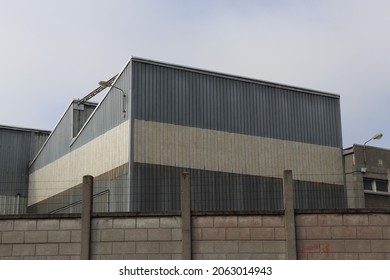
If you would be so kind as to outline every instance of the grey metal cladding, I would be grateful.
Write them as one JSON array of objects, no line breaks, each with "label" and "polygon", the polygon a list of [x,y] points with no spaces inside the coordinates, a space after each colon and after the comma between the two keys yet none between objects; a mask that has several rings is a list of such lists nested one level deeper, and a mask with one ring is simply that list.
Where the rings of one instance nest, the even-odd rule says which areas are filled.
[{"label": "grey metal cladding", "polygon": [[[131,113],[129,110],[130,106],[128,105],[130,93],[130,82],[131,76],[130,71],[131,71],[130,67],[126,67],[120,74],[114,84],[116,88],[111,88],[109,92],[99,104],[95,111],[82,130],[77,140],[73,144],[74,148],[80,147],[97,137],[126,121]],[[126,99],[124,101],[121,90],[116,89],[121,88],[127,95]],[[124,118],[123,114],[123,102],[125,102],[126,114]]]},{"label": "grey metal cladding", "polygon": [[18,194],[18,193],[23,196],[27,195],[28,173],[28,165],[40,148],[48,136],[49,132],[45,131],[41,131],[10,129],[4,127],[0,127],[0,195],[7,195],[14,196]]},{"label": "grey metal cladding", "polygon": [[[197,211],[268,210],[283,209],[283,202],[282,179],[272,177],[256,176],[204,170],[174,167],[170,166],[134,163],[133,170],[134,174],[131,184],[132,190],[130,196],[130,210],[143,212],[154,211],[178,211],[180,207],[180,174],[185,171],[190,173],[192,200],[192,210]],[[311,182],[294,180],[294,204],[296,209],[330,209],[346,207],[344,189],[342,185]]]},{"label": "grey metal cladding", "polygon": [[77,139],[72,146],[73,149],[80,147],[97,137],[103,134],[118,125],[123,122],[121,103],[121,92],[116,93],[117,89],[113,89],[109,97],[107,96],[104,102],[100,103],[93,114],[88,123],[84,127],[79,135]]},{"label": "grey metal cladding", "polygon": [[73,111],[72,104],[70,104],[62,117],[58,123],[56,127],[50,135],[39,154],[38,154],[30,168],[30,173],[50,163],[64,155],[69,152],[69,145],[72,140],[72,133],[73,125],[72,121]]},{"label": "grey metal cladding", "polygon": [[[126,108],[129,108],[128,103],[130,98],[123,100],[121,91],[115,88],[111,88],[109,93],[103,99],[92,113],[81,129],[77,136],[73,139],[74,121],[73,104],[75,101],[71,103],[60,120],[50,137],[33,164],[30,168],[31,173],[65,155],[71,151],[84,145],[90,141],[122,123],[127,120],[130,113],[128,109],[125,118],[123,115],[123,101],[126,102]],[[117,79],[115,86],[120,88],[128,94],[130,91],[130,81],[131,77],[129,68],[125,68],[121,74]]]},{"label": "grey metal cladding", "polygon": [[342,148],[340,107],[339,96],[317,92],[269,83],[235,77],[187,68],[152,63],[140,60],[133,60],[133,118],[187,126],[287,140]]}]

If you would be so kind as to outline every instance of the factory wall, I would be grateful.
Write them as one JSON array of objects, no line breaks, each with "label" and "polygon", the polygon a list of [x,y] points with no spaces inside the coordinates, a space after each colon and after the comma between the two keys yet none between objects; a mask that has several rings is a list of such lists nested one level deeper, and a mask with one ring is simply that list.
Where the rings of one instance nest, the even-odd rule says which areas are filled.
[{"label": "factory wall", "polygon": [[[281,180],[284,169],[292,169],[294,176],[297,208],[339,208],[345,206],[343,177],[341,128],[339,96],[321,92],[157,62],[133,57],[120,73],[113,86],[80,128],[74,126],[76,105],[72,103],[30,167],[30,188],[29,203],[30,209],[45,209],[35,204],[59,196],[79,193],[77,189],[84,175],[103,178],[98,191],[120,189],[119,198],[109,198],[111,211],[176,211],[179,206],[179,185],[180,171],[190,171],[193,188],[193,210],[227,210],[282,209]],[[71,211],[63,208],[67,201],[63,201],[58,209],[49,208],[53,212]],[[120,200],[122,207],[113,207],[114,200]],[[102,212],[108,207],[102,205]],[[68,199],[69,204],[77,203]]]},{"label": "factory wall", "polygon": [[[30,167],[28,204],[30,212],[49,213],[79,212],[80,198],[79,186],[84,175],[91,175],[102,179],[95,191],[96,195],[104,193],[106,203],[101,204],[101,211],[124,211],[128,210],[128,175],[130,124],[128,117],[128,99],[117,89],[111,88],[100,103],[93,110],[85,111],[84,116],[80,116],[80,107],[75,100],[71,103],[46,143]],[[126,69],[116,80],[117,85],[128,90],[125,86],[130,76]],[[73,122],[84,121],[82,125]]]},{"label": "factory wall", "polygon": [[26,212],[25,211],[27,199],[28,183],[28,165],[40,148],[48,136],[50,132],[39,130],[27,129],[4,126],[0,126],[0,214],[14,214]]},{"label": "factory wall", "polygon": [[[279,209],[282,199],[280,192],[282,172],[290,168],[295,176],[297,194],[296,207],[309,207],[308,201],[311,197],[315,202],[310,206],[315,208],[326,207],[339,208],[345,205],[344,199],[340,110],[339,97],[335,95],[201,70],[137,59],[133,59],[132,70],[133,77],[132,98],[132,145],[130,171],[132,175],[131,188],[133,210],[177,210],[177,200],[167,201],[163,192],[171,193],[171,197],[178,197],[179,188],[178,181],[180,172],[184,170],[190,171],[197,175],[191,176],[195,194],[202,202],[194,202],[193,208],[197,210],[231,210],[232,201],[237,210],[254,207],[258,209]],[[204,198],[217,196],[226,194],[226,200],[221,202],[210,200],[204,203]],[[245,198],[247,194],[260,203],[251,206]],[[267,196],[271,202],[267,204],[261,202]],[[142,180],[153,176],[154,180]]]},{"label": "factory wall", "polygon": [[83,176],[87,174],[94,176],[98,176],[120,166],[128,163],[128,132],[128,122],[125,122],[120,125],[112,129],[79,148],[72,151],[65,155],[30,174],[30,184],[28,205],[30,206],[55,195],[81,184]]}]

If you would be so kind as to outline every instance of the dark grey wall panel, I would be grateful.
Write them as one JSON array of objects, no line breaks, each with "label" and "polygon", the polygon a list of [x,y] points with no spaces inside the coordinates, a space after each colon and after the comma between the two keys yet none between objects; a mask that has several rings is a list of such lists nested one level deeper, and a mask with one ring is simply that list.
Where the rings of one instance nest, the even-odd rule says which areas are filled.
[{"label": "dark grey wall panel", "polygon": [[343,208],[347,208],[346,192],[344,187],[339,185],[334,184],[327,184],[295,180],[294,183],[294,207],[297,209],[328,209]]},{"label": "dark grey wall panel", "polygon": [[224,75],[182,67],[176,67],[133,59],[133,118],[230,132],[315,144],[342,148],[339,96],[305,90],[247,79]]},{"label": "dark grey wall panel", "polygon": [[[130,211],[178,211],[180,207],[180,173],[186,171],[190,173],[192,200],[192,210],[200,211],[266,210],[283,209],[282,179],[268,177],[254,176],[194,169],[185,169],[159,165],[141,164],[135,163],[133,167],[133,177],[131,181]],[[346,208],[346,203],[343,185],[335,185],[302,181],[294,181],[295,208],[299,209],[334,208]]]},{"label": "dark grey wall panel", "polygon": [[95,109],[97,105],[98,104],[87,103],[85,103],[81,105],[74,104],[73,107],[74,107],[73,112],[73,137],[76,137],[79,132],[86,122]]},{"label": "dark grey wall panel", "polygon": [[35,130],[23,129],[0,126],[0,195],[15,196],[19,193],[22,197],[27,195],[28,176],[28,165],[40,148],[48,136],[50,132]]}]

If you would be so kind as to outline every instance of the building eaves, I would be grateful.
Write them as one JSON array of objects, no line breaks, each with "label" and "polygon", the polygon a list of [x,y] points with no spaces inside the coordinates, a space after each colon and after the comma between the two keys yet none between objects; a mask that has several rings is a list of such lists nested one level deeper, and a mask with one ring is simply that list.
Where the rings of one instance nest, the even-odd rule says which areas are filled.
[{"label": "building eaves", "polygon": [[0,129],[3,129],[17,131],[29,132],[38,133],[50,134],[51,132],[51,131],[39,129],[29,128],[20,127],[12,126],[0,125]]}]

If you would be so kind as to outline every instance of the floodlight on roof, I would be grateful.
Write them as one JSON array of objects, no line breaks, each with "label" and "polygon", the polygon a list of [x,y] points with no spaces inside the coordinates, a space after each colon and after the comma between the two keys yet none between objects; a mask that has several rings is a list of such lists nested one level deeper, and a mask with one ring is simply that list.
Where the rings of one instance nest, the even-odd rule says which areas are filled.
[{"label": "floodlight on roof", "polygon": [[381,133],[377,133],[374,135],[368,140],[363,144],[363,148],[364,162],[364,166],[366,166],[366,161],[367,161],[365,148],[367,143],[371,141],[372,140],[378,140],[382,138],[383,136],[383,134]]},{"label": "floodlight on roof", "polygon": [[111,87],[112,83],[118,75],[113,76],[111,79],[106,82],[102,81],[100,82],[104,82],[104,85],[101,85],[99,81],[99,83],[100,87],[97,88],[87,95],[78,101],[77,104],[80,105],[84,103],[102,91],[107,87]]},{"label": "floodlight on roof", "polygon": [[112,83],[109,81],[99,81],[99,83],[98,84],[102,87],[112,87]]},{"label": "floodlight on roof", "polygon": [[124,117],[126,116],[126,94],[123,89],[119,88],[120,87],[115,86],[112,84],[114,80],[115,79],[112,79],[108,81],[99,81],[98,83],[101,87],[105,88],[110,87],[117,89],[122,92],[123,96],[122,100],[123,108],[122,112]]}]

